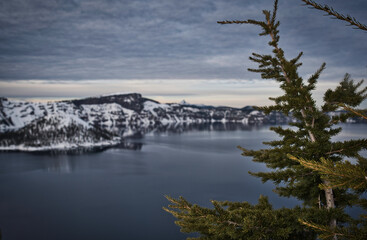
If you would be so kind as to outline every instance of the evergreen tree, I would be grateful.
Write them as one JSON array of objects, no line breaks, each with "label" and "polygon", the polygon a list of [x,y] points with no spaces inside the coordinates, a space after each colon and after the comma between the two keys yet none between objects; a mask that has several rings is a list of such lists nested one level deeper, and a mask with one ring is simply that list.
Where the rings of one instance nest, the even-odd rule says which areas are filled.
[{"label": "evergreen tree", "polygon": [[[305,220],[303,215],[298,221],[303,224],[322,233],[318,236],[322,239],[329,239],[333,236],[338,236],[344,239],[362,240],[367,238],[367,199],[362,196],[367,190],[367,158],[361,157],[358,158],[357,164],[353,164],[349,161],[340,162],[336,164],[328,159],[321,158],[320,161],[307,160],[288,155],[289,158],[300,163],[303,166],[319,173],[324,180],[329,183],[329,185],[319,184],[320,189],[337,188],[349,189],[359,195],[359,199],[353,204],[361,207],[364,211],[359,217],[359,219],[354,219],[350,221],[348,225],[331,228],[328,226],[316,224],[309,220]],[[344,104],[338,104],[343,108],[367,120],[367,116],[365,111],[359,111],[347,106]]]},{"label": "evergreen tree", "polygon": [[[250,20],[242,21],[221,21],[220,24],[252,24],[261,27],[263,31],[259,36],[270,36],[269,44],[273,49],[272,54],[263,54],[253,53],[250,59],[258,64],[258,68],[248,70],[260,73],[263,79],[274,79],[279,82],[284,95],[271,99],[275,105],[259,108],[267,114],[277,110],[287,115],[291,114],[296,121],[290,124],[292,128],[274,127],[270,128],[280,136],[280,140],[265,142],[270,148],[258,150],[250,150],[240,147],[244,156],[252,157],[253,161],[265,163],[268,168],[274,169],[274,171],[253,173],[249,174],[262,178],[262,182],[271,181],[277,186],[275,190],[280,196],[295,197],[305,203],[303,208],[273,210],[265,198],[261,196],[258,204],[221,202],[213,201],[214,209],[209,209],[190,204],[183,198],[178,199],[168,198],[172,205],[164,209],[180,219],[175,223],[181,226],[183,232],[199,232],[202,236],[198,239],[315,239],[317,235],[295,220],[301,217],[319,226],[329,226],[333,229],[344,222],[350,220],[343,212],[344,207],[352,204],[357,198],[356,194],[348,192],[344,189],[334,189],[327,178],[323,178],[316,172],[289,158],[287,154],[306,159],[327,159],[334,164],[342,161],[343,157],[361,158],[358,152],[367,148],[367,139],[331,142],[331,138],[339,133],[342,129],[335,124],[346,121],[352,115],[347,113],[337,116],[329,117],[328,112],[336,110],[339,106],[335,102],[349,106],[357,106],[365,99],[367,88],[358,90],[362,82],[355,84],[348,74],[335,90],[329,90],[325,93],[323,106],[318,109],[310,91],[315,89],[317,80],[324,69],[325,63],[305,82],[299,75],[298,70],[302,53],[292,59],[288,60],[279,44],[279,23],[276,19],[278,0],[275,0],[273,12],[264,9],[265,21]],[[333,233],[331,237],[336,239],[339,234]],[[321,184],[326,187],[321,189],[317,186]]]},{"label": "evergreen tree", "polygon": [[[322,158],[320,161],[307,160],[289,155],[289,158],[298,162],[303,166],[318,172],[329,185],[319,184],[320,189],[335,188],[349,189],[359,195],[359,199],[353,204],[361,207],[364,211],[358,219],[350,221],[348,225],[331,228],[329,226],[321,225],[305,220],[303,216],[299,220],[301,223],[322,233],[318,236],[322,239],[329,239],[334,236],[339,236],[339,238],[360,240],[367,239],[367,199],[362,197],[367,190],[367,159],[361,156],[358,157],[357,164],[352,164],[348,161],[335,163],[331,160]],[[356,99],[351,98],[346,101],[340,88],[333,92],[329,90],[326,96],[334,99],[334,102],[329,100],[330,103],[336,105],[357,116],[367,120],[366,110],[358,110],[354,108],[366,96],[364,88]],[[311,0],[301,0],[307,5],[322,11],[335,18],[346,22],[360,30],[367,31],[367,25],[361,23],[351,16],[341,14],[328,5],[323,6]],[[339,87],[347,89],[349,85],[354,85],[351,81],[346,81]],[[357,86],[349,87],[354,92],[363,82],[362,80]],[[339,100],[344,98],[344,101]],[[346,75],[346,78],[350,76]]]}]

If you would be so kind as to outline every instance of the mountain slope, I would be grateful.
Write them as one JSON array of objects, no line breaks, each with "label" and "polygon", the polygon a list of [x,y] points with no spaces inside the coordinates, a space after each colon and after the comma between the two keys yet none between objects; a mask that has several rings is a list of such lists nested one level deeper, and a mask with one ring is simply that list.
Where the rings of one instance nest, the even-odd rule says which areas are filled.
[{"label": "mountain slope", "polygon": [[5,98],[0,98],[0,150],[31,150],[87,147],[115,145],[125,137],[139,133],[144,133],[163,126],[181,124],[224,123],[263,124],[263,123],[282,124],[289,122],[291,118],[280,113],[274,112],[267,116],[252,107],[248,106],[243,108],[219,107],[189,104],[184,101],[180,103],[163,104],[151,99],[145,98],[134,92],[133,94],[117,94],[66,101],[42,103],[38,103],[22,101],[11,101]]}]

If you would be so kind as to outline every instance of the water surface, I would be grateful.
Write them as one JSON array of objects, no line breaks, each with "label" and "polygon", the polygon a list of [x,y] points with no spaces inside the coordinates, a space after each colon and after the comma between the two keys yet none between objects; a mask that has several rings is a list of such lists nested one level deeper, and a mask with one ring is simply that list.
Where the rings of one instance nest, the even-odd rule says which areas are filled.
[{"label": "water surface", "polygon": [[[228,129],[205,129],[173,133],[169,132],[153,132],[139,138],[130,139],[122,146],[99,152],[79,154],[25,153],[0,153],[0,225],[4,240],[33,239],[41,240],[120,239],[185,239],[186,235],[179,232],[179,228],[173,223],[175,219],[161,208],[169,204],[163,196],[167,194],[174,197],[183,196],[190,201],[210,207],[209,199],[220,200],[245,201],[256,203],[260,194],[268,195],[274,207],[293,206],[298,202],[294,199],[280,198],[271,191],[273,187],[272,183],[262,184],[260,180],[249,175],[247,171],[261,171],[266,170],[264,165],[252,162],[247,158],[242,157],[237,145],[252,149],[263,148],[262,142],[275,139],[276,135],[265,126]],[[340,138],[359,137],[366,134],[366,125],[346,125],[343,134]]]}]

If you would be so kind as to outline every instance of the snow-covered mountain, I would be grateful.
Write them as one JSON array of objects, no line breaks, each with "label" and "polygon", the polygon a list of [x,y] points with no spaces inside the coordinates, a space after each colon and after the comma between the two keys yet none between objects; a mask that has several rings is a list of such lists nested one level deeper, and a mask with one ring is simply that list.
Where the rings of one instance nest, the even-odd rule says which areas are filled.
[{"label": "snow-covered mountain", "polygon": [[33,150],[63,148],[72,148],[116,145],[125,137],[130,136],[138,132],[146,132],[158,127],[181,124],[196,124],[220,122],[225,123],[240,123],[244,124],[265,123],[286,123],[291,119],[279,113],[273,113],[267,116],[251,107],[237,108],[187,104],[184,100],[180,103],[163,104],[151,99],[144,98],[139,94],[117,94],[67,101],[40,103],[21,101],[12,101],[5,98],[0,98],[0,150]]}]

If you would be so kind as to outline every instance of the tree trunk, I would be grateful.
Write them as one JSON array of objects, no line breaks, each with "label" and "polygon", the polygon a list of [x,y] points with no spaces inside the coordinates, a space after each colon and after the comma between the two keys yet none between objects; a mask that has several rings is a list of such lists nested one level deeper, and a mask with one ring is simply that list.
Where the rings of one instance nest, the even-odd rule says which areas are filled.
[{"label": "tree trunk", "polygon": [[[329,189],[325,189],[326,207],[328,209],[334,209],[335,207],[334,197],[332,188],[327,188]],[[336,228],[337,222],[335,218],[333,220],[332,218],[329,225],[332,229]],[[310,138],[312,142],[316,142],[316,138],[315,137],[311,131],[309,131]],[[323,184],[326,186],[329,185],[329,182],[325,180],[323,180]],[[337,235],[333,235],[333,240],[338,240]],[[306,124],[307,126],[307,123]]]},{"label": "tree trunk", "polygon": [[[335,203],[334,201],[333,190],[330,188],[326,189],[325,189],[326,207],[328,209],[334,209],[335,207]],[[334,219],[331,219],[330,223],[330,227],[332,228],[336,228],[336,224],[337,224],[335,217]],[[329,185],[329,182],[327,181],[323,181],[324,185]],[[334,235],[333,239],[336,240],[338,239],[336,235]]]}]

